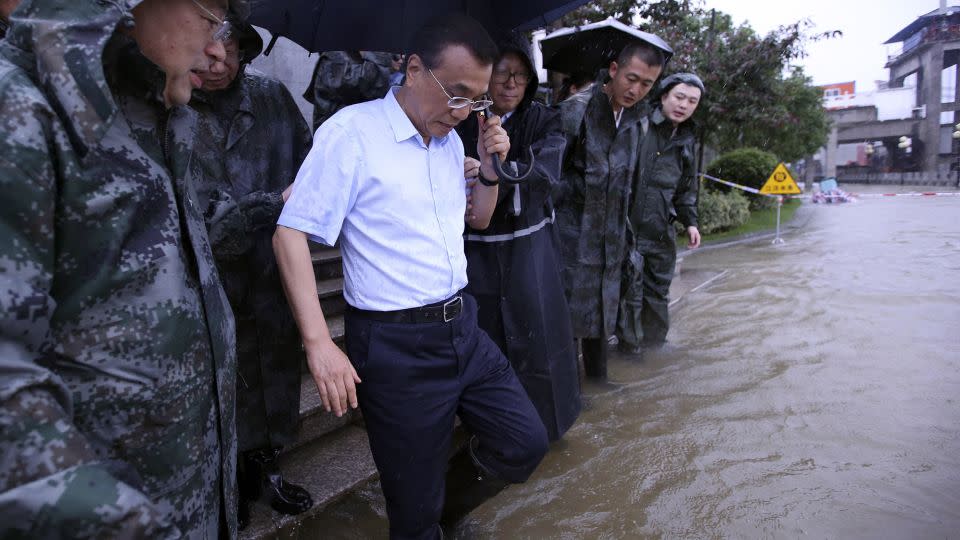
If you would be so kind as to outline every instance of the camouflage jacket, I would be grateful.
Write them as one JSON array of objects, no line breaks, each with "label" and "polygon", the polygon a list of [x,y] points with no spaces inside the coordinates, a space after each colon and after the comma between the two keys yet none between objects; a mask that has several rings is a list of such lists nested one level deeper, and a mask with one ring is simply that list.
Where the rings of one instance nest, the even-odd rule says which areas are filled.
[{"label": "camouflage jacket", "polygon": [[116,29],[138,0],[25,0],[16,12],[10,34],[0,45],[0,185],[5,197],[0,209],[0,538],[150,538],[235,536],[235,375],[234,324],[215,267],[189,174],[195,115],[187,106],[167,110],[159,98],[163,75]]},{"label": "camouflage jacket", "polygon": [[227,90],[211,93],[195,91],[190,105],[200,114],[194,163],[197,170],[197,192],[209,229],[211,243],[223,283],[237,320],[238,334],[238,444],[241,451],[292,444],[295,439],[299,421],[300,371],[303,355],[299,334],[285,297],[272,247],[272,236],[283,205],[282,191],[293,182],[301,163],[311,148],[312,134],[298,107],[284,85],[248,67]]},{"label": "camouflage jacket", "polygon": [[313,129],[315,130],[325,121],[338,111],[346,106],[381,98],[385,95],[390,85],[390,75],[391,55],[387,53],[363,51],[358,53],[350,51],[328,51],[321,54],[314,71],[312,88],[305,93],[304,98],[314,104]]},{"label": "camouflage jacket", "polygon": [[622,265],[628,249],[628,213],[632,179],[636,168],[640,131],[640,104],[624,111],[618,128],[615,123],[612,107],[600,84],[596,84],[592,90],[577,94],[560,104],[567,145],[561,182],[554,192],[565,282],[575,338],[606,338],[614,332],[620,294]]},{"label": "camouflage jacket", "polygon": [[695,177],[694,134],[689,120],[674,130],[674,125],[663,116],[661,108],[657,107],[648,116],[647,129],[641,140],[639,160],[631,206],[630,217],[636,241],[671,245],[674,241],[673,221],[678,220],[685,226],[698,226],[697,204],[699,183]]}]

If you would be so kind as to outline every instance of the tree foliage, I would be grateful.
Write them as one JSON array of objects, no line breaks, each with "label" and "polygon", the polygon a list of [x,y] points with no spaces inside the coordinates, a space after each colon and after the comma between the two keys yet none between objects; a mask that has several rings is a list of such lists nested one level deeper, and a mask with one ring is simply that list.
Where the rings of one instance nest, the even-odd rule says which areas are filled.
[{"label": "tree foliage", "polygon": [[[761,189],[780,161],[775,154],[756,148],[745,147],[734,150],[722,155],[709,164],[706,171],[708,175],[757,189]],[[755,210],[773,206],[772,198],[759,195],[749,194],[747,197],[750,203],[750,208]],[[720,184],[711,184],[713,189],[723,192],[731,191],[733,189]]]},{"label": "tree foliage", "polygon": [[783,26],[762,37],[747,25],[735,25],[728,14],[705,9],[700,0],[599,0],[572,12],[562,21],[567,25],[583,24],[613,17],[627,24],[638,22],[641,29],[661,36],[674,48],[675,54],[665,70],[665,74],[683,71],[696,72],[704,80],[707,90],[695,118],[700,126],[702,140],[723,152],[742,147],[751,146],[775,153],[788,162],[812,154],[826,142],[829,122],[821,102],[821,93],[799,67],[791,64],[804,56],[806,43],[834,36],[836,32],[812,33],[812,23],[804,20]]}]

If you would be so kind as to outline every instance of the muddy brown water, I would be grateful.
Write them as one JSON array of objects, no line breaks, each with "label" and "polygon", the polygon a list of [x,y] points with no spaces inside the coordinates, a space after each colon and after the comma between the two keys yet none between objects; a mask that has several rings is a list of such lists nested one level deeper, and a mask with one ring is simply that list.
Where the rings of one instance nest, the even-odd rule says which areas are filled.
[{"label": "muddy brown water", "polygon": [[[613,359],[608,384],[585,384],[586,407],[582,417],[526,484],[513,486],[479,506],[448,531],[457,538],[960,538],[960,197],[915,198],[864,199],[852,205],[802,207],[780,247],[764,240],[698,253],[684,261],[684,270],[715,274],[726,269],[724,277],[688,295],[674,311],[670,347],[639,362]],[[387,528],[375,486],[337,506],[315,523],[319,537],[354,538],[383,537]]]}]

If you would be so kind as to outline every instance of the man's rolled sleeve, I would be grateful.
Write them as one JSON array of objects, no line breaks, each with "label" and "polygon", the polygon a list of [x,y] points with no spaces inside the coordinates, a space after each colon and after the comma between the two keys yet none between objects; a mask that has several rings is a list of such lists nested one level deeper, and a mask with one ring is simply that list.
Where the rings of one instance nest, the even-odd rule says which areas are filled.
[{"label": "man's rolled sleeve", "polygon": [[285,205],[278,221],[278,225],[304,232],[311,240],[332,246],[338,238],[346,216],[356,202],[359,175],[362,159],[357,144],[333,118],[324,124],[318,131],[313,145],[297,175],[292,192]]}]

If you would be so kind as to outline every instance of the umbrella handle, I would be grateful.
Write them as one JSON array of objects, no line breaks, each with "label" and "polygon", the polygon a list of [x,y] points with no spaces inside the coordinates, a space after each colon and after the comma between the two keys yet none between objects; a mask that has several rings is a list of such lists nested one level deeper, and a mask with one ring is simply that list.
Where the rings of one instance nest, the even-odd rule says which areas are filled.
[{"label": "umbrella handle", "polygon": [[[533,171],[535,163],[535,156],[532,148],[528,147],[528,151],[529,165],[526,171],[518,176],[514,176],[503,169],[499,154],[494,154],[491,156],[494,169],[500,179],[509,184],[518,184],[530,176]],[[493,116],[488,105],[482,112],[487,117]]]},{"label": "umbrella handle", "polygon": [[529,165],[526,171],[518,176],[514,176],[503,169],[499,155],[497,154],[492,155],[493,166],[499,178],[509,184],[519,184],[524,180],[530,176],[533,171],[535,163],[535,156],[532,148],[528,147],[528,151]]}]

